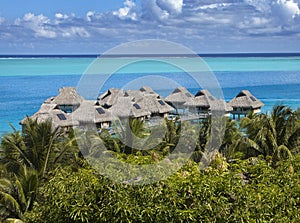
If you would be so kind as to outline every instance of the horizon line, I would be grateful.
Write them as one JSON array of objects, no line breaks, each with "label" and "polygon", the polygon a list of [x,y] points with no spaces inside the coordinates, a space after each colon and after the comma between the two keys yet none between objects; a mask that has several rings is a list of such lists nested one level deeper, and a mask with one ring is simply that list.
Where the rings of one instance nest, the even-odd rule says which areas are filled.
[{"label": "horizon line", "polygon": [[142,57],[198,57],[196,56],[203,57],[281,57],[279,56],[289,57],[300,56],[300,52],[258,52],[260,53],[254,52],[243,52],[241,53],[208,53],[186,54],[150,54],[91,54],[52,54],[54,53],[46,54],[0,54],[0,58],[41,58],[46,57],[53,58],[57,58],[61,57],[70,58],[82,57],[87,58],[96,58],[98,57],[107,58]]}]

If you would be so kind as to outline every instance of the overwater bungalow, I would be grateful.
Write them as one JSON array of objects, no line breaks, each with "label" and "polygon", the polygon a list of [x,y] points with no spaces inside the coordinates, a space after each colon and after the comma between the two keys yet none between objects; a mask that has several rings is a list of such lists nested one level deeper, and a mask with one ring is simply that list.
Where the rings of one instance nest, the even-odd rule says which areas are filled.
[{"label": "overwater bungalow", "polygon": [[241,116],[245,116],[251,112],[257,113],[261,112],[261,107],[265,106],[264,105],[262,102],[255,97],[247,90],[242,90],[239,94],[228,103],[231,107],[232,105],[233,111],[231,112],[233,115],[234,120],[237,114],[238,118],[239,120]]},{"label": "overwater bungalow", "polygon": [[144,106],[135,101],[133,97],[125,96],[121,96],[123,97],[118,97],[115,103],[116,104],[113,104],[109,110],[110,110],[113,116],[122,120],[122,119],[126,119],[129,117],[137,118],[142,120],[146,118],[151,115],[151,112]]},{"label": "overwater bungalow", "polygon": [[194,95],[189,92],[186,88],[182,87],[177,87],[170,95],[165,98],[166,102],[168,103],[175,108],[176,114],[182,113],[180,114],[182,114],[186,112],[187,106],[184,104],[194,98]]},{"label": "overwater bungalow", "polygon": [[216,98],[212,96],[208,90],[199,90],[196,95],[188,100],[184,103],[184,106],[188,108],[189,112],[194,113],[201,115],[208,115],[208,114],[210,110],[211,103],[214,101],[216,101]]},{"label": "overwater bungalow", "polygon": [[170,112],[174,111],[174,108],[169,105],[155,92],[149,87],[143,87],[138,90],[130,90],[124,91],[120,89],[110,89],[105,93],[98,98],[98,104],[103,106],[109,108],[113,115],[123,119],[130,117],[144,119],[156,116],[161,117],[167,117]]},{"label": "overwater bungalow", "polygon": [[188,107],[190,113],[196,114],[201,118],[205,118],[209,116],[211,114],[212,110],[217,112],[223,112],[225,116],[226,115],[229,115],[233,108],[229,105],[223,100],[222,99],[218,99],[211,95],[211,93],[207,90],[199,90],[196,94],[194,98],[192,98],[185,103],[184,106]]},{"label": "overwater bungalow", "polygon": [[55,97],[53,97],[47,100],[46,103],[56,104],[58,108],[66,113],[70,113],[76,110],[80,105],[84,99],[81,95],[77,92],[75,87],[64,87],[59,90],[59,94]]},{"label": "overwater bungalow", "polygon": [[144,97],[136,101],[136,102],[150,112],[152,118],[153,117],[168,117],[169,113],[173,112],[174,110],[174,108],[166,103],[163,99],[155,97],[156,96],[150,95],[145,95]]},{"label": "overwater bungalow", "polygon": [[78,121],[80,126],[89,125],[96,125],[96,128],[106,128],[110,127],[112,122],[114,118],[109,110],[104,108],[104,107],[97,105],[95,101],[87,100],[85,100],[77,110],[72,113],[72,119]]},{"label": "overwater bungalow", "polygon": [[25,124],[27,119],[35,120],[39,123],[46,122],[44,121],[50,120],[52,123],[53,128],[59,127],[63,128],[67,128],[79,125],[79,123],[77,120],[73,120],[70,114],[63,111],[58,108],[56,104],[43,103],[38,111],[31,116],[29,117],[25,117],[20,123],[23,127]]},{"label": "overwater bungalow", "polygon": [[121,89],[110,88],[104,93],[98,97],[98,101],[97,104],[102,106],[106,108],[110,108],[112,105],[116,104],[118,98],[124,96],[124,91]]},{"label": "overwater bungalow", "polygon": [[143,87],[138,90],[128,90],[125,92],[121,89],[117,89],[111,88],[103,94],[98,97],[97,101],[86,100],[78,94],[74,87],[64,87],[59,90],[59,94],[55,97],[51,97],[45,101],[37,112],[30,117],[24,118],[19,124],[24,125],[27,118],[41,122],[48,120],[52,121],[53,127],[67,128],[75,126],[91,125],[97,128],[107,128],[111,126],[112,122],[118,119],[124,120],[130,117],[142,120],[150,119],[157,120],[168,117],[171,112],[171,114],[178,113],[179,108],[189,113],[183,112],[182,119],[191,120],[206,118],[211,115],[213,111],[218,112],[223,115],[233,114],[233,118],[237,117],[245,116],[252,111],[255,113],[261,112],[261,107],[265,105],[252,95],[249,91],[245,90],[241,91],[237,96],[228,103],[221,99],[218,99],[211,95],[208,90],[201,90],[194,96],[183,87],[176,88],[165,100],[156,93],[149,87]]}]

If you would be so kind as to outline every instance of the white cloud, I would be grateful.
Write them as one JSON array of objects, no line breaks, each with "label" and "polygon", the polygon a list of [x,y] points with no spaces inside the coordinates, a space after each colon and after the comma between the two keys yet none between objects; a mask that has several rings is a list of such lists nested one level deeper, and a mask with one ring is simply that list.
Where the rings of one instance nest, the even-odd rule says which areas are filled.
[{"label": "white cloud", "polygon": [[91,36],[89,32],[87,32],[85,28],[81,27],[69,27],[71,28],[63,29],[62,32],[62,36],[65,37],[69,37],[67,38],[72,37],[78,36],[80,37],[87,38]]},{"label": "white cloud", "polygon": [[282,21],[286,24],[291,22],[296,18],[294,17],[299,16],[300,12],[299,8],[298,3],[294,2],[294,0],[278,0],[274,3],[273,3],[271,8],[274,15],[277,15],[277,18],[281,21]]},{"label": "white cloud", "polygon": [[166,11],[171,14],[178,14],[182,12],[183,2],[183,0],[156,0],[157,4],[161,9]]},{"label": "white cloud", "polygon": [[[23,18],[19,18],[15,20],[15,25],[20,26],[18,27],[23,27],[25,33],[31,34],[33,30],[33,36],[37,38],[44,38],[53,39],[55,38],[60,39],[61,37],[66,38],[80,37],[81,38],[88,38],[92,35],[82,26],[86,25],[82,23],[79,25],[74,14],[69,15],[58,13],[54,14],[54,19],[52,20],[42,14],[38,15],[34,15],[33,13],[28,13],[23,16]],[[26,29],[31,30],[26,32]]]},{"label": "white cloud", "polygon": [[15,20],[15,24],[20,26],[24,26],[24,27],[34,31],[34,35],[37,37],[53,38],[57,37],[56,33],[55,33],[49,25],[50,25],[50,19],[47,17],[41,14],[37,15],[35,15],[32,13],[28,13],[24,15],[22,19],[19,18]]},{"label": "white cloud", "polygon": [[118,16],[121,19],[130,19],[136,21],[137,19],[137,15],[135,11],[136,5],[132,0],[126,0],[124,3],[124,7],[119,9],[118,11],[114,11],[113,14],[114,15]]},{"label": "white cloud", "polygon": [[293,22],[296,17],[300,15],[300,11],[298,3],[293,0],[245,0],[246,3],[253,6],[259,11],[265,15],[269,15],[271,17],[280,25],[287,25]]},{"label": "white cloud", "polygon": [[156,0],[143,0],[142,3],[142,18],[150,21],[154,21],[159,20],[161,21],[169,18],[170,13],[165,10],[162,9],[157,5]]},{"label": "white cloud", "polygon": [[[142,8],[140,9],[133,0],[124,0],[124,5],[115,11],[101,12],[89,11],[81,18],[71,14],[68,15],[58,12],[52,16],[36,15],[32,13],[27,13],[21,18],[16,19],[14,23],[8,20],[1,22],[0,39],[7,41],[4,37],[10,35],[13,37],[11,42],[30,41],[35,44],[49,41],[48,39],[55,39],[55,41],[50,41],[62,45],[67,43],[76,45],[80,42],[83,47],[85,43],[92,45],[96,43],[100,45],[110,46],[130,40],[146,38],[154,38],[180,42],[185,44],[190,42],[191,44],[207,47],[207,42],[218,41],[220,48],[222,45],[222,41],[228,41],[229,39],[242,40],[246,38],[283,38],[283,36],[291,36],[296,39],[299,38],[300,28],[299,4],[300,0],[184,0],[142,0]],[[64,41],[67,39],[72,39],[72,41]]]},{"label": "white cloud", "polygon": [[39,24],[46,24],[50,22],[50,19],[49,19],[45,16],[41,14],[37,15],[37,16],[32,13],[28,13],[23,16],[23,21],[32,22],[30,23]]},{"label": "white cloud", "polygon": [[229,17],[215,16],[208,15],[204,13],[198,13],[198,14],[192,17],[187,18],[186,21],[188,22],[192,22],[192,23],[197,25],[204,24],[210,25],[213,27],[214,27],[219,24],[223,24],[221,25],[227,24],[231,24],[232,20],[231,17]]},{"label": "white cloud", "polygon": [[91,22],[93,18],[95,15],[95,11],[90,11],[86,13],[86,20],[89,22]]},{"label": "white cloud", "polygon": [[65,14],[60,13],[56,13],[55,16],[56,19],[67,19],[69,16]]},{"label": "white cloud", "polygon": [[143,0],[142,3],[142,16],[143,18],[151,21],[152,20],[167,21],[165,20],[179,16],[182,12],[184,4],[183,5],[183,0]]},{"label": "white cloud", "polygon": [[196,8],[195,10],[199,10],[199,9],[203,10],[210,9],[217,9],[227,7],[232,5],[232,3],[216,3],[212,4],[202,5]]},{"label": "white cloud", "polygon": [[272,0],[245,0],[246,3],[253,6],[257,10],[264,13],[268,12],[267,13],[271,12],[271,4]]},{"label": "white cloud", "polygon": [[58,25],[65,22],[66,21],[71,17],[72,17],[72,15],[70,16],[66,15],[68,14],[56,13],[54,17],[54,19],[55,17],[54,24]]},{"label": "white cloud", "polygon": [[267,30],[268,24],[270,24],[270,20],[266,18],[260,17],[252,17],[250,18],[245,20],[238,23],[237,26],[240,29],[264,29],[268,32],[270,30]]}]

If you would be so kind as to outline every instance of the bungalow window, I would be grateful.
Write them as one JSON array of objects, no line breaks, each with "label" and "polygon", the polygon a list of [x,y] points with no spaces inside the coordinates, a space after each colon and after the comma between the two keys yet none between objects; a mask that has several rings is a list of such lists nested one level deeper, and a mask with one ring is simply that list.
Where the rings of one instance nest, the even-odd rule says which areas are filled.
[{"label": "bungalow window", "polygon": [[100,114],[105,114],[105,112],[102,108],[98,108],[96,109],[99,114],[102,115]]},{"label": "bungalow window", "polygon": [[57,114],[58,118],[61,120],[66,120],[66,118],[64,114]]},{"label": "bungalow window", "polygon": [[166,104],[161,100],[157,101],[161,104],[159,105],[165,106]]},{"label": "bungalow window", "polygon": [[135,104],[132,105],[137,109],[141,109],[142,108],[138,105],[140,104],[135,103]]},{"label": "bungalow window", "polygon": [[250,96],[250,99],[255,102],[256,100],[257,99],[253,96]]}]

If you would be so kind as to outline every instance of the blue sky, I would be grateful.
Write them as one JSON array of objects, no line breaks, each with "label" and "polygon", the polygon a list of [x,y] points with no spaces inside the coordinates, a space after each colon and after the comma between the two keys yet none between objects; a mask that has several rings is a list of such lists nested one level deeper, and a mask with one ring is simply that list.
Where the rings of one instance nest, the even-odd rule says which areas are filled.
[{"label": "blue sky", "polygon": [[0,54],[95,54],[102,53],[114,46],[125,42],[150,38],[167,40],[182,44],[199,53],[257,52],[300,52],[300,0],[135,0],[42,0],[0,0]]}]

